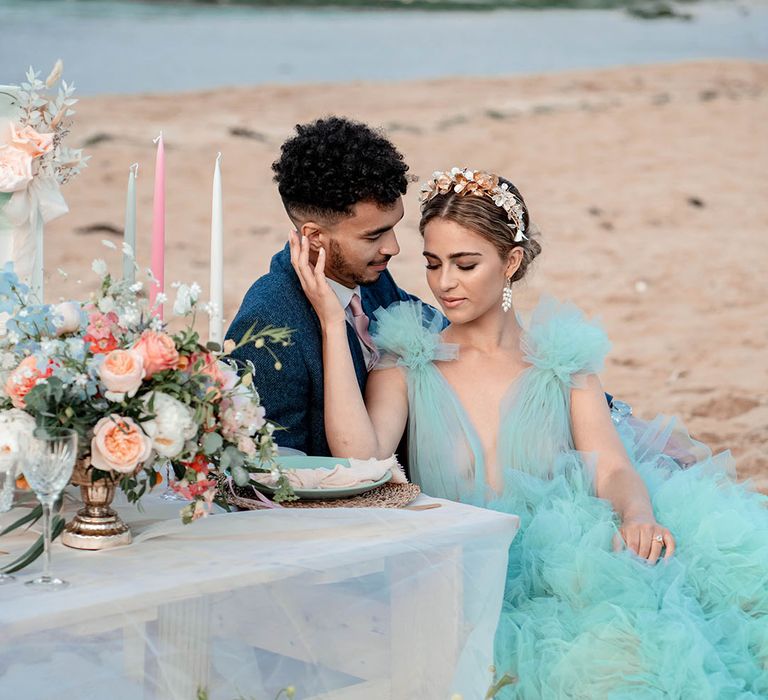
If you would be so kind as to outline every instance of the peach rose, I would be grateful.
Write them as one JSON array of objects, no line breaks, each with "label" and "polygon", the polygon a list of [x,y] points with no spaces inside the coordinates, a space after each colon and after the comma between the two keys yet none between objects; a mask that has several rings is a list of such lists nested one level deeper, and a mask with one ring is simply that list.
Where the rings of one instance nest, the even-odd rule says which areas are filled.
[{"label": "peach rose", "polygon": [[31,356],[24,359],[8,376],[5,383],[4,388],[14,407],[22,409],[25,408],[25,404],[24,397],[36,386],[39,381],[48,377],[52,374],[53,369],[50,365],[44,370],[39,369],[35,358]]},{"label": "peach rose", "polygon": [[105,471],[115,471],[120,473],[129,474],[135,472],[140,465],[149,458],[151,451],[151,441],[131,418],[118,416],[113,414],[98,421],[94,428],[94,432],[91,444],[91,463],[96,468]]},{"label": "peach rose", "polygon": [[114,349],[106,355],[99,369],[99,375],[106,389],[105,397],[111,401],[119,402],[124,400],[126,396],[133,397],[138,390],[146,374],[144,367],[144,360],[142,355],[135,350],[128,350]]},{"label": "peach rose", "polygon": [[33,158],[41,156],[49,152],[53,147],[54,133],[40,133],[30,126],[25,126],[19,129],[16,125],[10,124],[11,136],[11,143],[18,149],[26,152]]},{"label": "peach rose", "polygon": [[33,179],[32,166],[32,157],[25,151],[19,149],[12,145],[2,144],[0,148],[0,192],[9,193],[25,190]]},{"label": "peach rose", "polygon": [[179,354],[171,337],[164,333],[146,329],[135,344],[133,349],[140,353],[143,357],[146,376],[150,377],[158,372],[176,368],[179,362]]}]

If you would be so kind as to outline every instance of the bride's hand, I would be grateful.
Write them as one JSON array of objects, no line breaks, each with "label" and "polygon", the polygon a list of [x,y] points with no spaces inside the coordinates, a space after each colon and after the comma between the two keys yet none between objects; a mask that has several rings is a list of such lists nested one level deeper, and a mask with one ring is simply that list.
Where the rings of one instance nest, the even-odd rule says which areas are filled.
[{"label": "bride's hand", "polygon": [[649,564],[655,564],[661,555],[662,549],[666,546],[665,560],[670,559],[674,553],[676,545],[674,537],[669,530],[658,523],[652,518],[629,518],[624,520],[619,531],[627,547],[633,551],[642,558],[647,560]]},{"label": "bride's hand", "polygon": [[326,255],[325,250],[321,248],[318,254],[317,263],[313,266],[309,260],[309,239],[292,230],[289,234],[289,242],[291,261],[293,267],[297,274],[304,292],[317,314],[322,326],[325,327],[336,322],[345,323],[346,319],[345,313],[335,293],[328,284],[324,274]]}]

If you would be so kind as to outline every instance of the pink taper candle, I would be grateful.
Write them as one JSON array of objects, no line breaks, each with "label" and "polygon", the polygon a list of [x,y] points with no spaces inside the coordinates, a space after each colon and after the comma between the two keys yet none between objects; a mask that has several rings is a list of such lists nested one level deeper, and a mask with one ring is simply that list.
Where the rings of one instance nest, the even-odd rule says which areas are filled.
[{"label": "pink taper candle", "polygon": [[[152,231],[151,252],[151,269],[156,282],[151,285],[150,297],[151,305],[155,305],[157,295],[165,290],[164,283],[165,222],[165,159],[163,138],[162,131],[155,141],[157,145],[155,172]],[[161,303],[156,312],[159,318],[163,320],[163,306]]]}]

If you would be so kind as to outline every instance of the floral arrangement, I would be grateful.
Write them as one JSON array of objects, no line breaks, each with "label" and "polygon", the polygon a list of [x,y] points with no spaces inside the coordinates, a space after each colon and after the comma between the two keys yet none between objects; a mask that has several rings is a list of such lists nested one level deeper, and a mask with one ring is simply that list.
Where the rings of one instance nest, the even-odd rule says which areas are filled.
[{"label": "floral arrangement", "polygon": [[514,243],[529,239],[525,234],[526,228],[524,217],[524,205],[521,199],[511,190],[506,182],[499,185],[499,176],[482,171],[455,167],[448,171],[435,171],[430,179],[422,185],[420,193],[420,200],[422,208],[432,199],[439,195],[443,195],[453,192],[459,195],[486,196],[493,200],[494,204],[504,210],[512,223],[507,225],[515,231]]},{"label": "floral arrangement", "polygon": [[30,67],[26,74],[26,80],[12,93],[4,93],[16,104],[17,120],[6,120],[0,131],[0,193],[12,193],[26,190],[36,176],[63,184],[85,167],[88,157],[84,156],[81,149],[68,149],[62,143],[68,132],[68,117],[74,114],[73,106],[78,101],[73,97],[74,86],[63,80],[55,94],[49,93],[60,80],[63,72],[63,64],[59,59],[44,83],[39,79],[40,74]]},{"label": "floral arrangement", "polygon": [[30,67],[21,85],[0,86],[0,261],[14,260],[16,273],[23,279],[30,279],[36,296],[42,296],[42,238],[44,225],[68,212],[68,208],[59,187],[79,173],[89,160],[80,149],[70,149],[64,145],[77,101],[73,96],[74,86],[62,80],[63,64],[59,60],[44,83],[40,78],[40,74]]},{"label": "floral arrangement", "polygon": [[[240,486],[249,483],[250,472],[271,471],[277,480],[276,501],[294,497],[288,481],[274,460],[278,450],[273,435],[276,426],[266,420],[250,367],[239,373],[227,354],[249,342],[270,352],[269,343],[289,344],[290,331],[272,327],[246,333],[239,345],[227,340],[222,348],[215,344],[202,345],[194,326],[197,310],[212,310],[199,302],[200,286],[175,283],[174,314],[184,320],[182,329],[172,334],[143,295],[143,283],[112,279],[103,260],[95,260],[92,268],[100,277],[100,287],[86,303],[71,301],[52,306],[31,303],[28,287],[20,281],[9,262],[0,275],[0,451],[18,448],[20,433],[37,427],[67,427],[79,432],[80,457],[91,480],[114,479],[133,503],[162,480],[162,468],[170,463],[175,477],[169,485],[189,501],[180,514],[185,523],[208,514],[220,480],[231,479]],[[156,305],[166,302],[164,295],[158,295]]]}]

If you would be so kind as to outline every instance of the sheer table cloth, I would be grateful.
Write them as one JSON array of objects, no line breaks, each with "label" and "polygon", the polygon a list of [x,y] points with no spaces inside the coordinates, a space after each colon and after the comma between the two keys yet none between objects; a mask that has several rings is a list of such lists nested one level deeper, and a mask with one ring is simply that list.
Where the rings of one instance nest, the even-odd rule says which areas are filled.
[{"label": "sheer table cloth", "polygon": [[[53,572],[71,583],[66,590],[47,592],[27,589],[22,583],[38,572],[39,563],[17,574],[17,581],[0,587],[0,699],[97,700],[197,700],[198,689],[207,689],[209,700],[272,700],[281,687],[294,685],[297,700],[368,700],[447,699],[460,692],[466,700],[483,697],[490,683],[494,634],[502,601],[508,549],[518,527],[518,517],[420,496],[418,504],[439,503],[439,508],[417,511],[393,509],[285,509],[217,514],[184,527],[178,520],[179,503],[168,503],[151,496],[143,513],[128,505],[117,508],[135,533],[133,545],[99,552],[82,552],[53,543]],[[2,538],[0,548],[16,553],[31,542],[36,532]],[[0,518],[0,525],[18,514],[17,510]]]}]

